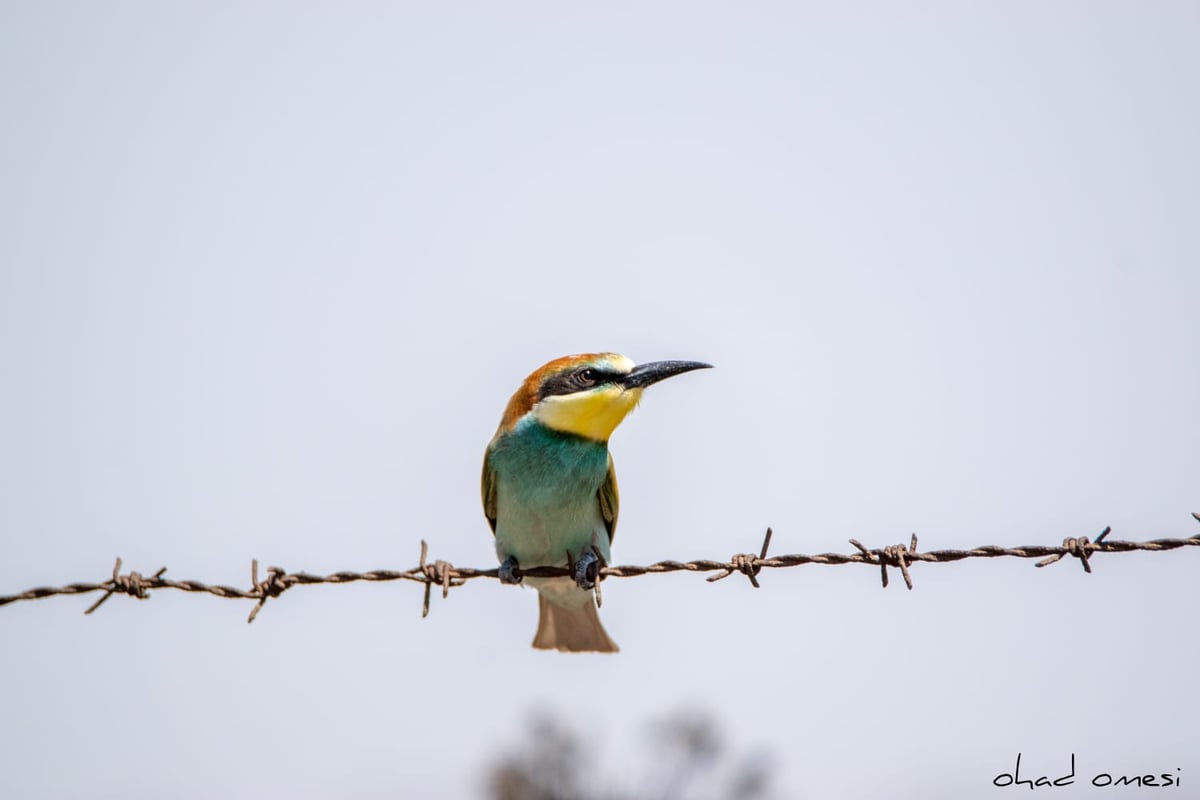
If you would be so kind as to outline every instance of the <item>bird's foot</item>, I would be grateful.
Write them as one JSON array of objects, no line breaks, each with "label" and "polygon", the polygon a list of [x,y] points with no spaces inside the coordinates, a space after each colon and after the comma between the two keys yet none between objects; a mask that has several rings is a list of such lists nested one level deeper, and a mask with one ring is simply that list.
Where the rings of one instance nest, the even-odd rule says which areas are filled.
[{"label": "bird's foot", "polygon": [[594,550],[588,550],[580,555],[579,559],[573,563],[573,577],[578,587],[586,591],[592,590],[596,585],[602,563],[600,559]]},{"label": "bird's foot", "polygon": [[523,575],[515,557],[510,556],[502,562],[498,569],[498,576],[501,583],[515,585],[522,583]]}]

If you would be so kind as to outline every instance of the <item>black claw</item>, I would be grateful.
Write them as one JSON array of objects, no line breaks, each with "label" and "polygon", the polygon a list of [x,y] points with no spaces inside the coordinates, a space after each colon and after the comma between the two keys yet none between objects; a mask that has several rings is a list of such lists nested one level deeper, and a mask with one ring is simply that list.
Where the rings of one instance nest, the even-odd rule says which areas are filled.
[{"label": "black claw", "polygon": [[498,576],[501,583],[514,585],[522,583],[523,575],[515,557],[510,556],[502,562],[498,569]]},{"label": "black claw", "polygon": [[581,555],[574,565],[574,579],[578,587],[588,592],[595,587],[601,564],[600,560],[594,552],[588,551]]}]

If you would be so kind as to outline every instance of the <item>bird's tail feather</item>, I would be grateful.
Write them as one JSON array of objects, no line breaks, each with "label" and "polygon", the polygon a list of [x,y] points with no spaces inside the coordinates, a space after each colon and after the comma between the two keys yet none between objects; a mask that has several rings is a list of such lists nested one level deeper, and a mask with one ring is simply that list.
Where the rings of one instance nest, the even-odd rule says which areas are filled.
[{"label": "bird's tail feather", "polygon": [[595,605],[589,600],[578,608],[570,608],[554,604],[539,593],[539,624],[533,643],[533,648],[575,652],[618,652],[619,648],[610,638],[600,622]]}]

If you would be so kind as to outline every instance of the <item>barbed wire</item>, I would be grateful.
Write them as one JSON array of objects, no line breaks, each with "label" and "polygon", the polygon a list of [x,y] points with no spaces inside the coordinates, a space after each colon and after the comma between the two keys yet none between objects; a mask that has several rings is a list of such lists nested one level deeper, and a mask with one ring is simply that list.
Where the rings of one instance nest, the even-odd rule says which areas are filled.
[{"label": "barbed wire", "polygon": [[[879,567],[882,587],[889,587],[889,568],[898,568],[909,591],[914,587],[909,567],[916,563],[950,563],[973,558],[1041,558],[1034,566],[1041,568],[1070,556],[1078,558],[1085,572],[1092,573],[1090,558],[1096,553],[1157,552],[1200,546],[1200,535],[1187,538],[1164,538],[1138,542],[1106,539],[1112,530],[1107,526],[1093,541],[1086,537],[1068,537],[1059,545],[1031,545],[1012,547],[985,545],[966,550],[948,549],[919,552],[917,535],[913,533],[909,542],[871,549],[855,539],[849,540],[858,552],[767,556],[773,532],[768,528],[759,552],[735,554],[725,561],[703,559],[688,561],[663,560],[646,566],[602,566],[599,577],[627,578],[677,572],[717,572],[706,581],[715,582],[737,573],[744,574],[755,589],[760,587],[758,578],[762,570],[814,565],[866,564]],[[12,595],[0,595],[0,606],[58,596],[104,592],[84,613],[91,614],[116,593],[147,600],[149,590],[166,589],[256,601],[246,621],[252,623],[269,599],[278,597],[286,590],[301,585],[410,581],[423,584],[422,618],[429,614],[431,590],[439,586],[444,599],[451,589],[478,578],[499,579],[498,568],[482,569],[455,566],[443,560],[428,561],[428,544],[422,539],[418,566],[405,570],[342,571],[322,576],[304,572],[290,573],[280,567],[269,567],[260,581],[258,559],[252,560],[250,589],[165,578],[166,566],[147,578],[136,571],[121,573],[122,559],[117,557],[110,579],[96,583],[78,582],[56,587],[37,587]],[[539,567],[519,570],[519,577],[563,577],[573,575],[573,567]],[[598,580],[595,589],[598,605],[602,599]],[[1199,522],[1200,513],[1191,514]]]}]

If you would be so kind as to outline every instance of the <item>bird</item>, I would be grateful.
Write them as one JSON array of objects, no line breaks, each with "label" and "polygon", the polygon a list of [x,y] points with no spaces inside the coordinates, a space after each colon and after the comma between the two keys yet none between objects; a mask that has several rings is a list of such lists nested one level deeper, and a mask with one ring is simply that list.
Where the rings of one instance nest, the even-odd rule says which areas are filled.
[{"label": "bird", "polygon": [[[618,648],[600,622],[592,595],[601,567],[611,562],[610,547],[618,520],[619,494],[608,441],[615,429],[638,404],[645,388],[662,380],[711,365],[703,362],[672,360],[638,364],[622,354],[604,352],[570,355],[552,360],[530,374],[512,396],[484,456],[481,485],[484,513],[493,532],[501,583],[527,583],[539,592],[539,621],[533,648],[571,652],[618,652]],[[521,570],[539,566],[568,567],[570,577],[526,577]]]}]

